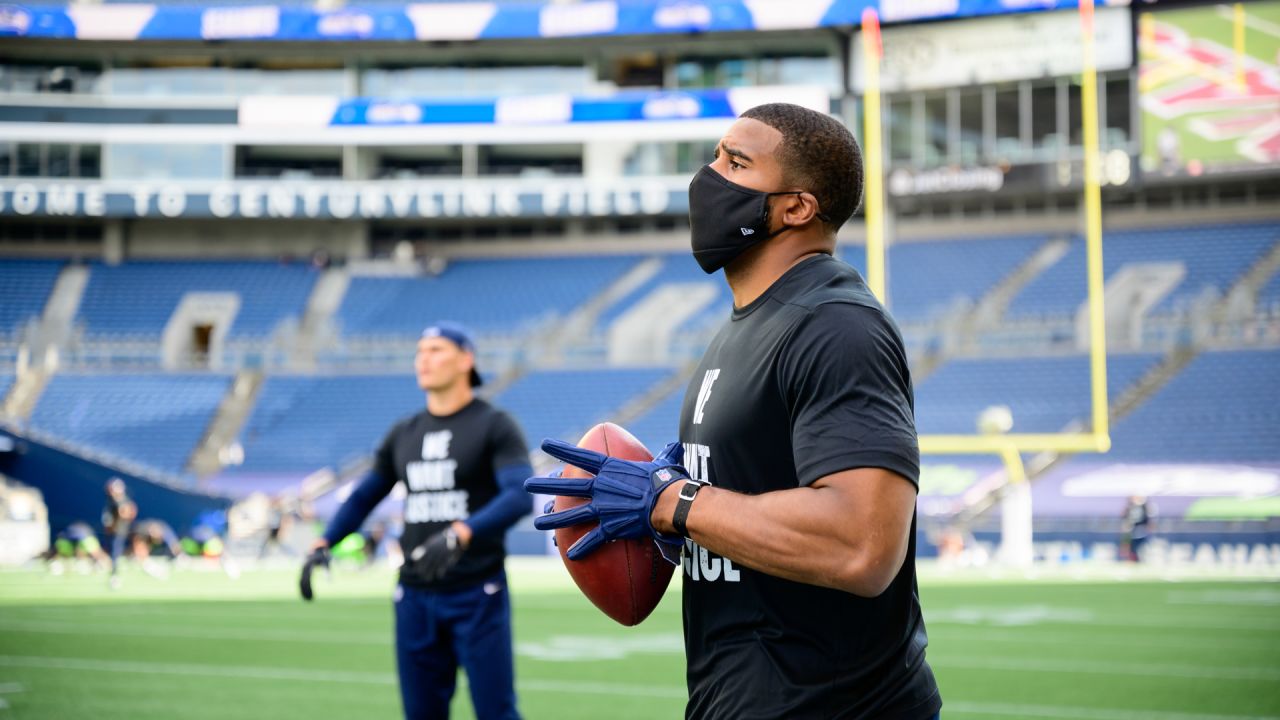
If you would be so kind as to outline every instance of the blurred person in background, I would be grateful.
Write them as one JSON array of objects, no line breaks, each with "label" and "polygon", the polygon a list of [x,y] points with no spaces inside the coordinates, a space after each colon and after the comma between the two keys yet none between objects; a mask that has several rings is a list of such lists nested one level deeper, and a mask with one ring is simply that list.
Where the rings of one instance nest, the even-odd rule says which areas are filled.
[{"label": "blurred person in background", "polygon": [[1155,507],[1145,496],[1135,495],[1130,497],[1122,517],[1122,532],[1121,553],[1122,559],[1132,562],[1141,562],[1143,548],[1154,530]]},{"label": "blurred person in background", "polygon": [[102,513],[102,525],[108,541],[111,570],[109,583],[113,589],[120,586],[119,568],[120,558],[126,550],[131,527],[138,513],[136,504],[128,497],[126,485],[120,477],[113,477],[107,482],[105,489],[107,500]]},{"label": "blurred person in background", "polygon": [[111,560],[102,549],[99,541],[88,523],[78,521],[71,524],[56,535],[54,542],[45,553],[41,554],[38,558],[48,563],[50,572],[55,575],[61,575],[65,570],[63,561],[91,560],[105,569],[111,567]]},{"label": "blurred person in background", "polygon": [[202,516],[187,535],[180,542],[186,555],[192,558],[202,558],[217,561],[226,575],[232,579],[236,579],[241,575],[238,565],[231,559],[226,551],[226,544],[216,528],[225,526],[225,521],[219,522],[213,521],[217,514],[210,516]]},{"label": "blurred person in background", "polygon": [[504,543],[505,532],[532,508],[521,484],[532,472],[522,431],[510,415],[474,394],[483,381],[475,366],[475,344],[465,327],[444,321],[426,329],[419,340],[414,365],[418,385],[426,394],[426,409],[394,425],[375,455],[374,466],[340,507],[304,567],[300,588],[304,598],[311,599],[310,573],[313,567],[328,565],[329,550],[358,529],[381,500],[401,481],[407,488],[401,544],[405,558],[394,595],[395,643],[403,710],[406,718],[448,718],[460,664],[465,670],[476,717],[482,720],[518,719]]},{"label": "blurred person in background", "polygon": [[273,548],[289,556],[295,556],[299,553],[282,541],[287,536],[293,524],[293,514],[287,506],[283,498],[277,497],[271,499],[268,510],[267,523],[267,534],[259,552],[259,559],[266,558]]},{"label": "blurred person in background", "polygon": [[168,574],[155,561],[155,557],[165,557],[172,563],[177,562],[183,555],[183,550],[178,537],[169,524],[160,519],[144,519],[135,524],[130,536],[130,544],[134,559],[140,563],[145,572],[154,577],[164,577]]}]

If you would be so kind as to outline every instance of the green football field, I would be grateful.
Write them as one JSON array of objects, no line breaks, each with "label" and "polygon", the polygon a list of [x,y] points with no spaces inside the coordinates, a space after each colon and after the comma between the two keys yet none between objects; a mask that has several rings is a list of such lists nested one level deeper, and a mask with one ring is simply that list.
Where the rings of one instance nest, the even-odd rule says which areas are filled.
[{"label": "green football field", "polygon": [[[150,718],[393,718],[399,709],[391,655],[390,571],[340,571],[319,586],[320,601],[309,605],[297,600],[292,569],[249,571],[236,581],[209,570],[182,570],[164,582],[130,570],[120,591],[109,591],[102,574],[53,576],[42,570],[0,571],[0,720],[35,718],[145,719]],[[1074,578],[1062,573],[1037,579],[947,576],[925,571],[921,591],[931,638],[929,656],[945,696],[944,718],[1078,718],[1082,720],[1213,720],[1280,717],[1280,582],[1171,580],[1152,574],[1115,579],[1116,571]],[[684,691],[678,592],[670,591],[655,614],[635,629],[618,627],[583,600],[555,560],[511,563],[521,707],[528,718],[680,718]],[[453,716],[471,718],[469,703],[461,692]]]}]

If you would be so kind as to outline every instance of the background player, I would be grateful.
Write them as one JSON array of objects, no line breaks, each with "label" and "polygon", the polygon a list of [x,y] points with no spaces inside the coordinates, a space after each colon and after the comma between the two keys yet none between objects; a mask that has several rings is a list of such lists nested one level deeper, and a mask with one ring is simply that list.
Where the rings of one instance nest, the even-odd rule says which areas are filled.
[{"label": "background player", "polygon": [[286,501],[281,497],[275,497],[270,500],[268,509],[267,532],[258,555],[259,560],[266,558],[273,549],[295,558],[299,553],[282,540],[290,533],[295,517],[295,512],[287,506]]},{"label": "background player", "polygon": [[[712,340],[685,393],[679,432],[691,476],[681,466],[613,461],[646,471],[641,476],[590,466],[598,481],[584,492],[579,481],[537,477],[528,484],[533,491],[591,496],[604,477],[639,489],[632,513],[618,512],[617,497],[597,508],[662,541],[684,535],[684,613],[689,699],[686,714],[692,718],[792,717],[926,720],[939,712],[942,700],[924,655],[927,642],[915,577],[915,506],[919,469],[911,380],[899,329],[854,269],[833,257],[836,231],[856,210],[862,191],[862,160],[855,140],[845,127],[825,114],[789,104],[768,104],[746,111],[718,143],[715,161],[695,175],[689,190],[693,255],[708,274],[723,268],[734,297],[733,315]],[[578,508],[538,519],[542,529],[580,522],[591,511]],[[579,449],[549,440],[542,447],[564,461],[582,457]]]},{"label": "background player", "polygon": [[[327,550],[355,530],[398,481],[407,487],[401,543],[405,557],[395,595],[396,650],[403,707],[406,718],[447,718],[459,664],[465,669],[476,714],[480,719],[517,718],[509,602],[505,571],[504,532],[532,508],[520,484],[530,473],[528,452],[519,427],[509,415],[473,394],[482,381],[475,367],[475,346],[468,332],[457,324],[441,322],[423,332],[414,363],[419,387],[426,392],[426,409],[394,426],[375,455],[374,467],[342,506],[317,544],[309,564],[327,562]],[[304,598],[309,592],[309,568],[304,568]]]},{"label": "background player", "polygon": [[108,542],[111,566],[110,584],[114,589],[120,586],[119,567],[120,559],[127,547],[131,527],[137,516],[137,505],[128,497],[126,486],[123,480],[117,477],[112,477],[105,486],[107,501],[102,514],[102,523]]},{"label": "background player", "polygon": [[59,575],[64,572],[63,559],[72,562],[88,558],[103,568],[110,568],[111,560],[102,549],[98,539],[87,522],[76,521],[58,533],[49,549],[39,557],[47,562],[52,574]]},{"label": "background player", "polygon": [[1154,525],[1155,509],[1146,497],[1136,495],[1129,498],[1122,519],[1122,536],[1121,549],[1122,559],[1137,563],[1142,561],[1142,549],[1150,537]]},{"label": "background player", "polygon": [[133,557],[147,573],[155,577],[163,577],[167,575],[153,559],[157,556],[165,557],[172,563],[176,563],[183,555],[183,550],[178,537],[169,524],[160,519],[143,519],[134,524],[130,537],[130,544]]}]

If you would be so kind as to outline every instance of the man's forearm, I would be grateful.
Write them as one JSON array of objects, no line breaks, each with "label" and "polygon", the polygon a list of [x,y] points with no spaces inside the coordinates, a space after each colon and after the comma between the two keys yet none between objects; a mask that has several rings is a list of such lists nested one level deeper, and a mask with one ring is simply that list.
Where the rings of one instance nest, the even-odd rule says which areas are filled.
[{"label": "man's forearm", "polygon": [[394,484],[394,479],[389,481],[375,471],[370,471],[357,485],[351,494],[338,510],[323,534],[323,538],[329,546],[335,545],[348,535],[358,530],[364,521],[377,505],[390,491]]},{"label": "man's forearm", "polygon": [[[905,557],[915,490],[908,482],[878,469],[866,469],[837,474],[831,482],[820,481],[811,486],[750,496],[713,487],[702,488],[692,505],[685,525],[692,539],[704,548],[740,564],[771,575],[805,583],[834,588],[869,597],[879,595],[896,576]],[[679,484],[663,493],[653,511],[654,526],[662,532],[674,533],[672,522]]]}]

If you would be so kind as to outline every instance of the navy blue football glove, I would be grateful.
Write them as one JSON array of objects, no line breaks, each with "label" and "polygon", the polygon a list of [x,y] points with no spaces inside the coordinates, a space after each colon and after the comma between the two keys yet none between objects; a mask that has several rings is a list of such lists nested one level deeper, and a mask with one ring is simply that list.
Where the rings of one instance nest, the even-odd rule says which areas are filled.
[{"label": "navy blue football glove", "polygon": [[651,514],[658,497],[669,484],[689,478],[687,471],[682,467],[683,447],[678,443],[669,444],[653,461],[641,462],[614,458],[561,441],[548,439],[542,443],[543,452],[594,475],[590,478],[564,478],[557,475],[530,478],[524,482],[527,492],[586,498],[590,500],[587,504],[535,518],[534,525],[538,530],[549,530],[581,524],[598,519],[599,525],[580,538],[566,553],[570,560],[579,560],[606,543],[615,539],[652,537],[664,558],[673,564],[679,564],[683,538],[661,534],[651,524]]},{"label": "navy blue football glove", "polygon": [[460,560],[465,551],[456,532],[450,527],[433,535],[411,551],[408,561],[415,570],[431,580],[439,580]]},{"label": "navy blue football glove", "polygon": [[312,576],[316,567],[323,567],[327,572],[330,561],[330,553],[328,548],[321,547],[314,550],[306,559],[303,566],[299,583],[300,593],[304,600],[310,601],[314,599]]}]

